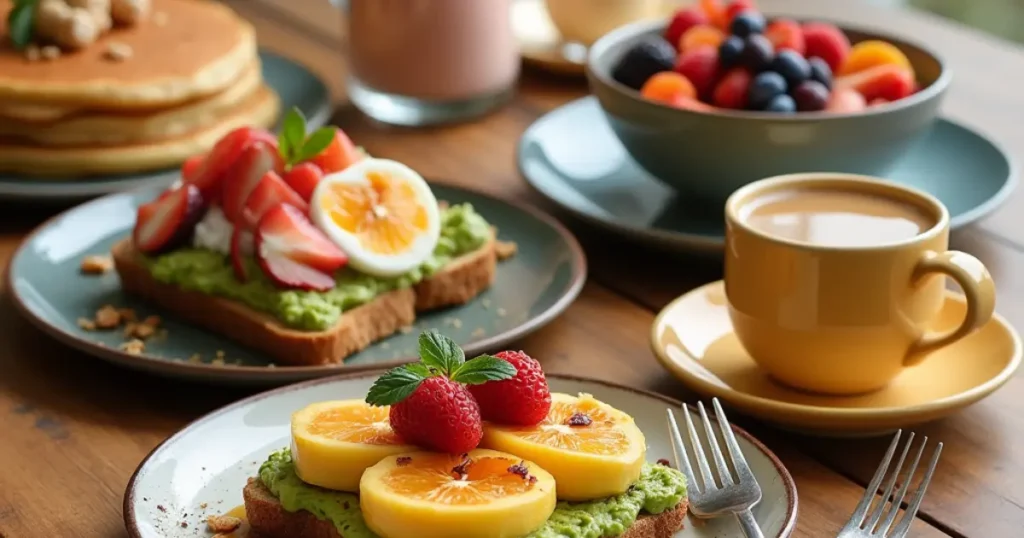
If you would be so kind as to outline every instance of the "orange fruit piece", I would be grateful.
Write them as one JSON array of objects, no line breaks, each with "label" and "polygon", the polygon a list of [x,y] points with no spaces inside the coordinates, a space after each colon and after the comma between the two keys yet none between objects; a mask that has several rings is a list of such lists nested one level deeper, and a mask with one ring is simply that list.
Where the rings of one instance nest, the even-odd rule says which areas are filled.
[{"label": "orange fruit piece", "polygon": [[669,104],[680,98],[696,98],[696,90],[693,84],[683,75],[673,71],[658,72],[648,79],[641,89],[641,93],[645,98],[659,102]]},{"label": "orange fruit piece", "polygon": [[850,52],[840,68],[836,76],[841,76],[860,72],[881,65],[891,64],[912,70],[911,62],[900,49],[888,42],[877,40],[869,40],[858,43],[851,48]]},{"label": "orange fruit piece", "polygon": [[709,25],[697,25],[686,31],[681,37],[678,49],[683,53],[693,50],[701,46],[709,45],[717,49],[726,38],[726,34],[717,27]]},{"label": "orange fruit piece", "polygon": [[399,538],[413,536],[420,538],[438,538],[455,536],[472,538],[524,536],[543,525],[553,512],[556,502],[554,478],[541,467],[513,455],[492,450],[476,449],[464,455],[452,455],[428,452],[407,453],[386,458],[366,471],[360,483],[360,507],[368,527],[383,538]]},{"label": "orange fruit piece", "polygon": [[552,473],[556,480],[559,500],[578,501],[607,497],[623,493],[639,478],[646,451],[645,438],[630,416],[586,394],[581,394],[577,397],[553,392],[551,408],[546,418],[537,426],[525,427],[485,424],[481,446],[507,452],[537,463]]},{"label": "orange fruit piece", "polygon": [[354,492],[358,491],[359,480],[365,470],[387,456],[416,449],[412,446],[405,444],[389,426],[389,407],[373,407],[362,400],[344,400],[315,403],[294,413],[291,421],[293,458],[298,476],[305,482],[330,489]]},{"label": "orange fruit piece", "polygon": [[699,6],[714,26],[724,30],[729,22],[728,18],[727,9],[720,0],[700,0]]},{"label": "orange fruit piece", "polygon": [[357,270],[377,276],[387,277],[405,273],[421,265],[432,253],[440,235],[440,215],[436,199],[426,181],[417,173],[401,163],[383,159],[364,159],[340,172],[326,175],[318,183],[309,202],[312,221],[349,257],[349,264]]}]

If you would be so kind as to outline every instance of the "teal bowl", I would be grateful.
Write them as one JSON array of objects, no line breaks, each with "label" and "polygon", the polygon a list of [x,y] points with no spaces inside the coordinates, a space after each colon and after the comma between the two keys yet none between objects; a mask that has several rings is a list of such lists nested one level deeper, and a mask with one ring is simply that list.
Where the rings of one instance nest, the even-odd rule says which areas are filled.
[{"label": "teal bowl", "polygon": [[901,39],[840,25],[853,44],[870,38],[888,41],[905,53],[915,70],[920,90],[907,98],[869,108],[858,113],[801,112],[787,115],[766,112],[729,110],[695,111],[675,108],[647,100],[636,91],[612,79],[611,70],[628,49],[642,40],[661,35],[665,27],[665,21],[644,21],[623,26],[604,36],[590,48],[586,72],[591,92],[596,96],[612,129],[634,159],[652,175],[684,194],[711,201],[723,202],[733,191],[757,179],[789,173],[823,171],[852,173],[882,177],[931,129],[953,75],[936,53]]}]

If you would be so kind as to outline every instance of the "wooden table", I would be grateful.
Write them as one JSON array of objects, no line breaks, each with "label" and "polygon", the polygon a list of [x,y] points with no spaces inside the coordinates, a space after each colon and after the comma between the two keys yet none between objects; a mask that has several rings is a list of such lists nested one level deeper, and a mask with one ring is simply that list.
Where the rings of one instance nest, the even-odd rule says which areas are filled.
[{"label": "wooden table", "polygon": [[[113,367],[53,342],[17,316],[7,300],[0,309],[0,460],[7,466],[0,474],[0,536],[7,538],[124,536],[121,510],[124,487],[135,466],[159,442],[197,416],[245,395],[239,391],[184,384]],[[587,374],[661,392],[691,401],[695,398],[658,365],[648,347],[648,330],[657,310],[683,291],[720,277],[720,265],[682,259],[667,270],[656,270],[658,255],[597,233],[555,212],[576,230],[590,258],[591,278],[576,302],[554,323],[517,344],[542,360],[548,371]],[[918,429],[947,446],[913,533],[919,537],[1010,538],[1024,533],[1024,383],[1019,375],[996,395],[950,419]],[[370,122],[346,105],[340,104],[335,121],[372,153],[400,160],[430,176],[552,209],[516,174],[512,151],[522,130],[543,113],[587,92],[583,81],[525,71],[517,99],[505,109],[478,122],[453,127],[419,130],[388,128]],[[1017,47],[922,13],[892,11],[838,0],[761,0],[766,10],[817,15],[900,32],[938,47],[957,72],[944,113],[1000,139],[1018,158],[1024,155],[1024,53]],[[811,538],[834,536],[858,500],[888,440],[820,441],[782,433],[737,416],[737,422],[762,439],[786,464],[798,483],[800,502],[797,536]],[[304,62],[328,81],[340,103],[344,102],[339,19],[324,0],[231,0],[231,4],[256,25],[262,45]],[[1024,194],[1021,190],[994,216],[954,237],[954,246],[974,253],[991,268],[999,288],[998,310],[1019,328],[1024,325]],[[0,261],[5,261],[31,227],[53,213],[53,209],[4,207],[0,224]]]}]

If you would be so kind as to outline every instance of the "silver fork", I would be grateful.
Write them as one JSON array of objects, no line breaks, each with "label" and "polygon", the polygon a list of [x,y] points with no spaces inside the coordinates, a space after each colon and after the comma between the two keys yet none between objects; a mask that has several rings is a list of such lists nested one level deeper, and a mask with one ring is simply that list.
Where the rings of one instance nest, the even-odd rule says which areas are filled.
[{"label": "silver fork", "polygon": [[880,485],[885,476],[902,434],[901,429],[895,435],[884,457],[850,519],[840,532],[837,538],[905,538],[909,532],[931,480],[943,447],[941,442],[937,444],[926,471],[900,522],[890,535],[889,530],[894,521],[916,471],[928,440],[926,436],[894,496],[893,492],[902,467],[914,440],[914,432],[910,433],[908,440],[901,453],[895,468],[886,483],[884,493],[869,515],[868,513]]},{"label": "silver fork", "polygon": [[698,402],[698,408],[711,450],[719,481],[714,478],[701,442],[687,408],[683,405],[683,414],[701,479],[700,486],[695,478],[672,408],[667,410],[670,433],[673,439],[673,449],[677,465],[685,473],[688,483],[688,497],[690,510],[698,517],[705,518],[733,513],[746,538],[764,538],[750,510],[761,498],[761,490],[746,461],[718,399],[714,397],[713,404],[717,421],[726,445],[736,476],[734,476],[724,458],[716,436],[702,402]]}]

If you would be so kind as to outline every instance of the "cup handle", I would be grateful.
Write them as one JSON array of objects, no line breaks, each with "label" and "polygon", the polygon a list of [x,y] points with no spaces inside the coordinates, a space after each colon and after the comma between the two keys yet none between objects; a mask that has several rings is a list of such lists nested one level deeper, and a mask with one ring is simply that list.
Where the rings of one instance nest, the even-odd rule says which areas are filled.
[{"label": "cup handle", "polygon": [[904,360],[904,367],[914,366],[922,362],[928,353],[952,343],[968,335],[988,322],[993,315],[996,295],[994,282],[985,266],[974,256],[958,251],[947,251],[941,253],[929,252],[920,260],[914,271],[914,280],[931,273],[941,273],[952,278],[961,288],[966,298],[967,309],[963,322],[955,329],[941,333],[925,333],[911,347]]}]

